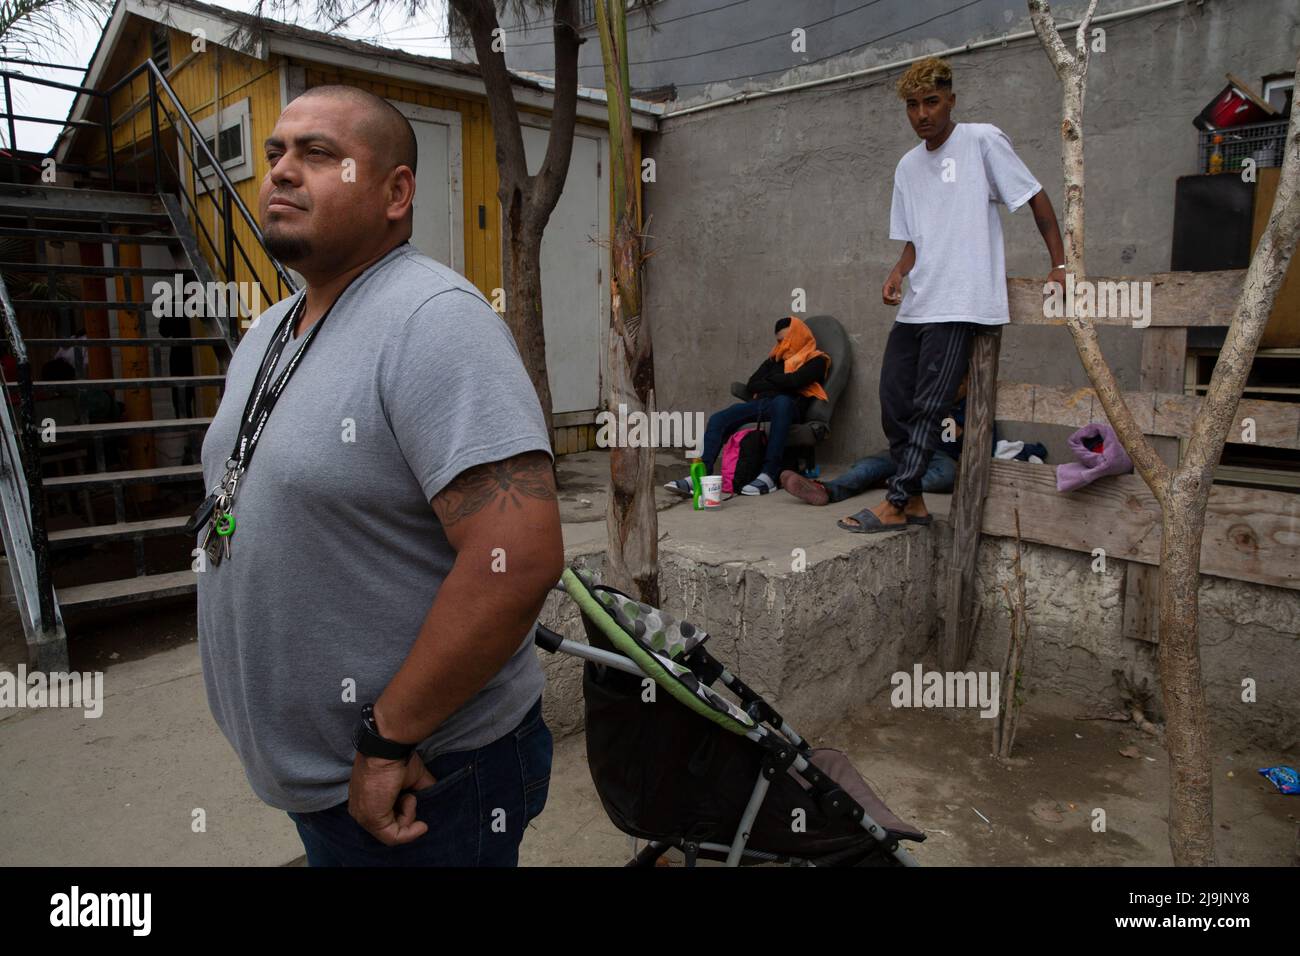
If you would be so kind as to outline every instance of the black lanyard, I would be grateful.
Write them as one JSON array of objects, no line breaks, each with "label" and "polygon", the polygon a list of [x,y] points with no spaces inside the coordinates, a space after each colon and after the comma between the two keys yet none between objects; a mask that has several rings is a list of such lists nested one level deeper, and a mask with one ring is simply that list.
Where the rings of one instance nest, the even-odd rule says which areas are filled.
[{"label": "black lanyard", "polygon": [[338,294],[327,310],[308,332],[298,351],[278,378],[268,387],[271,375],[278,364],[290,335],[290,331],[306,309],[306,291],[289,311],[281,326],[272,337],[246,404],[233,450],[227,462],[227,472],[234,468],[242,476],[250,462],[265,424],[294,371],[335,306],[343,297],[354,282],[371,270],[367,269],[352,278]]},{"label": "black lanyard", "polygon": [[291,332],[305,311],[306,291],[289,310],[281,325],[272,336],[248,396],[233,449],[227,463],[227,468],[237,468],[241,473],[248,467],[265,424],[294,371],[310,346],[333,306],[312,326],[295,355],[274,383],[270,383],[271,376],[278,365]]}]

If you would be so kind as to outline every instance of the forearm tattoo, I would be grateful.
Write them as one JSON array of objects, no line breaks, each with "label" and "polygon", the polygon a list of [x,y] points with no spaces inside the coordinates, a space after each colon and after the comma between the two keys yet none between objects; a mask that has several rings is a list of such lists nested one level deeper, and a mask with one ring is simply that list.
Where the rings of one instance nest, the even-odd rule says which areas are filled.
[{"label": "forearm tattoo", "polygon": [[522,508],[526,499],[553,500],[556,496],[551,460],[545,453],[524,454],[500,461],[474,466],[461,473],[441,492],[434,498],[433,506],[444,527],[448,527],[495,504],[499,513]]}]

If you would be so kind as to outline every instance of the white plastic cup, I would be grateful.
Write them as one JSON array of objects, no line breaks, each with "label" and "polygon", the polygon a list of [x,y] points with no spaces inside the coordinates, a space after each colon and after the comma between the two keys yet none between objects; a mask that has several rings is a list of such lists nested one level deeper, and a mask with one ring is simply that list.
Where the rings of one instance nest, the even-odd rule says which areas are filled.
[{"label": "white plastic cup", "polygon": [[715,508],[720,507],[722,500],[722,475],[710,475],[702,477],[702,500],[705,508]]}]

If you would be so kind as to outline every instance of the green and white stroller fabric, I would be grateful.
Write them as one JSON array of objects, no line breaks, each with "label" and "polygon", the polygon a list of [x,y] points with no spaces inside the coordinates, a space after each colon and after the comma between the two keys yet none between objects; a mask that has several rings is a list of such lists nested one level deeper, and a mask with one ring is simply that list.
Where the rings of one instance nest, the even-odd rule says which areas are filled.
[{"label": "green and white stroller fabric", "polygon": [[692,670],[679,661],[708,640],[708,633],[686,621],[679,621],[665,611],[602,586],[592,570],[567,568],[562,579],[566,590],[589,614],[618,650],[634,660],[643,671],[683,703],[732,732],[746,734],[756,727],[756,721],[737,705],[700,682]]}]

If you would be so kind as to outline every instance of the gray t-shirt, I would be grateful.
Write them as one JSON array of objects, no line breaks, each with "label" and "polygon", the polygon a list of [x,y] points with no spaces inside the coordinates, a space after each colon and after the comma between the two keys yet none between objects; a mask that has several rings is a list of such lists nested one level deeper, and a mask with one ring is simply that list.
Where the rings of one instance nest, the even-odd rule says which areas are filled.
[{"label": "gray t-shirt", "polygon": [[[472,466],[535,450],[550,451],[542,411],[508,328],[468,280],[404,243],[358,277],[340,296],[277,402],[237,492],[231,558],[198,573],[198,623],[200,655],[211,713],[242,761],[250,786],[264,802],[281,809],[309,813],[345,802],[354,754],[351,738],[362,704],[377,699],[407,655],[455,556],[429,501],[454,478]],[[511,731],[541,694],[543,678],[530,633],[496,677],[420,745],[422,755],[477,748]],[[221,479],[258,366],[293,297],[267,310],[241,341],[228,370],[225,395],[203,443],[202,466],[208,490]],[[305,335],[287,342],[276,375],[302,344]]]},{"label": "gray t-shirt", "polygon": [[1042,188],[1014,151],[1008,137],[993,124],[958,123],[940,149],[929,151],[924,140],[904,155],[896,167],[890,224],[890,239],[911,241],[916,249],[916,263],[907,277],[907,288],[897,314],[898,323],[963,322],[996,325],[1009,323],[1003,232],[996,204],[1003,203],[1014,213]]}]

